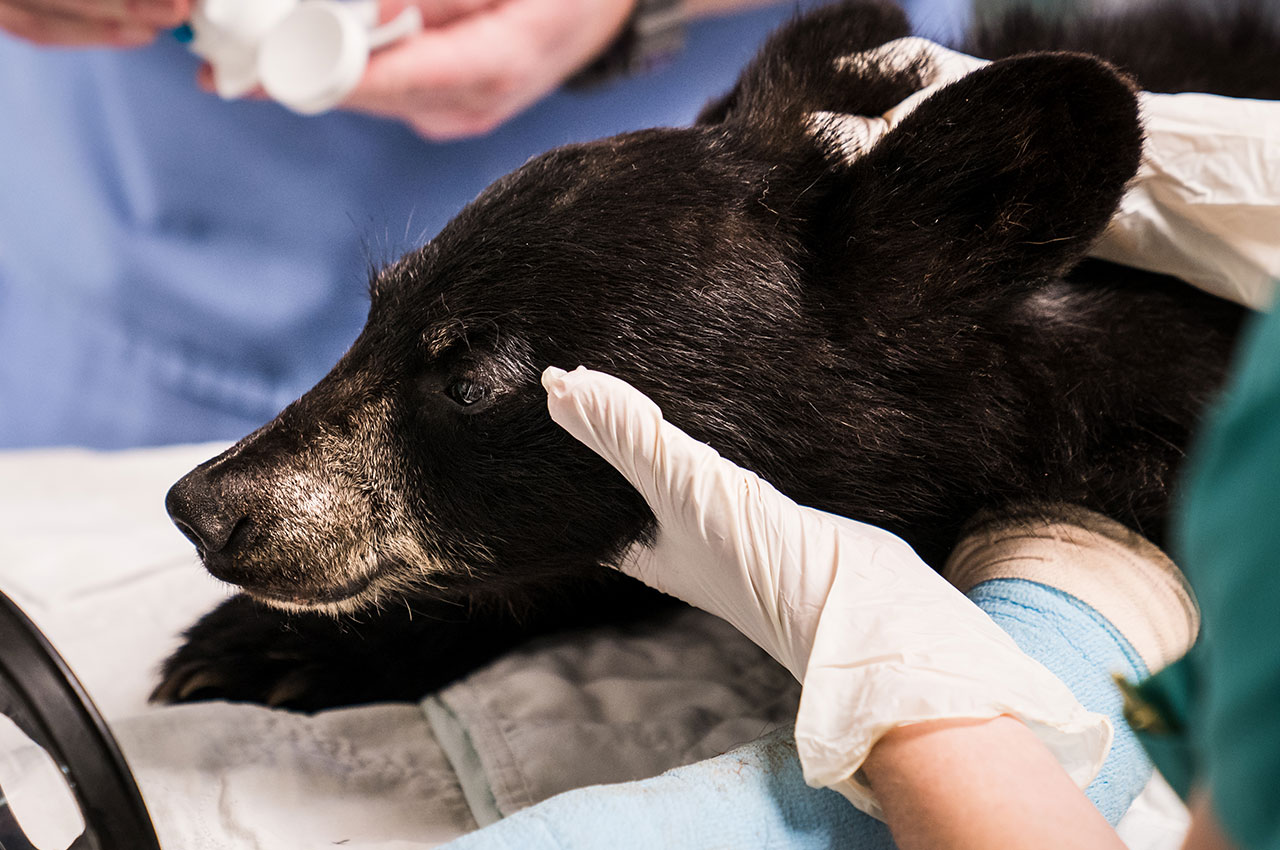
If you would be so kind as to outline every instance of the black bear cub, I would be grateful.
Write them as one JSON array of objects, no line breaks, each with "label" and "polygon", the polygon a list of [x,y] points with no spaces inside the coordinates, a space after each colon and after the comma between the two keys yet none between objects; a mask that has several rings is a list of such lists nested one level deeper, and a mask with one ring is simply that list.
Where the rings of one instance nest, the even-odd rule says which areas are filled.
[{"label": "black bear cub", "polygon": [[367,327],[330,374],[277,418],[175,484],[166,505],[211,572],[245,590],[197,623],[165,668],[157,699],[220,697],[307,708],[422,695],[534,632],[618,616],[653,603],[651,594],[602,566],[652,531],[653,516],[620,476],[550,421],[538,376],[546,366],[586,366],[618,375],[655,399],[670,420],[803,503],[887,527],[939,565],[965,522],[980,510],[1044,501],[1083,504],[1160,540],[1170,489],[1190,435],[1220,383],[1242,311],[1169,278],[1086,259],[1137,168],[1143,146],[1134,85],[1165,91],[1188,87],[1256,97],[1280,95],[1271,61],[1280,49],[1276,28],[1249,12],[1209,23],[1178,9],[1066,27],[1015,15],[966,47],[997,61],[934,94],[869,150],[852,156],[830,132],[842,115],[880,115],[919,89],[926,67],[873,49],[910,33],[902,12],[881,2],[843,3],[798,18],[771,38],[737,83],[691,127],[643,131],[550,151],[492,185],[426,246],[375,275]]}]

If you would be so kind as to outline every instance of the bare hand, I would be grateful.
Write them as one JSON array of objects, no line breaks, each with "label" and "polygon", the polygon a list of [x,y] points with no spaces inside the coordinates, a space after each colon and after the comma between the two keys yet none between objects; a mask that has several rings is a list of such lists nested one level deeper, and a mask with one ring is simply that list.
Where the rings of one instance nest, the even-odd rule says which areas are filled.
[{"label": "bare hand", "polygon": [[603,51],[621,29],[636,0],[381,0],[384,21],[413,1],[422,9],[426,26],[422,32],[373,55],[364,78],[343,107],[403,120],[424,137],[438,141],[484,134],[539,100]]},{"label": "bare hand", "polygon": [[76,47],[81,46],[109,46],[126,47],[139,46],[151,42],[161,30],[176,26],[189,16],[192,0],[0,0],[0,29],[24,40],[41,45]]}]

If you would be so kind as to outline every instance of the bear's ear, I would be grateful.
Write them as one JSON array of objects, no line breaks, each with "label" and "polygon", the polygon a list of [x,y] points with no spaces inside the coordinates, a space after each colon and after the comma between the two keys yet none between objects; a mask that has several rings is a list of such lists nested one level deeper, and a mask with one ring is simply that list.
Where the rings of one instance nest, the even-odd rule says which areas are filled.
[{"label": "bear's ear", "polygon": [[901,9],[892,3],[865,0],[833,4],[797,17],[774,33],[740,75],[732,91],[707,105],[699,115],[698,125],[726,125],[761,148],[779,151],[793,148],[805,133],[807,116],[817,112],[868,115],[880,115],[921,87],[919,67],[910,64],[846,63],[842,60],[911,34],[909,23]]},{"label": "bear's ear", "polygon": [[1080,259],[1107,223],[1141,160],[1142,134],[1133,84],[1107,64],[1087,56],[1057,53],[1028,55],[997,62],[971,73],[929,97],[866,153],[846,162],[828,163],[822,200],[810,210],[808,243],[816,261],[834,273],[827,278],[857,281],[857,297],[935,301],[938,295],[973,296],[976,287],[1015,286],[1058,274]]}]

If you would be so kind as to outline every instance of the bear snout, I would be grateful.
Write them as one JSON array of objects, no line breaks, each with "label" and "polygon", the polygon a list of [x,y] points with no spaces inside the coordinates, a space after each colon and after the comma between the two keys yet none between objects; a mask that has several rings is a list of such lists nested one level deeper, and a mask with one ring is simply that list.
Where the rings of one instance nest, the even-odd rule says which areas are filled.
[{"label": "bear snout", "polygon": [[263,564],[271,555],[270,535],[261,532],[263,517],[256,515],[261,508],[241,493],[249,488],[234,473],[229,481],[224,469],[217,475],[210,474],[205,464],[189,473],[171,487],[164,502],[172,522],[195,545],[206,570],[216,578],[254,592],[289,598],[300,593],[297,579],[275,574]]},{"label": "bear snout", "polygon": [[220,553],[227,548],[236,530],[247,518],[247,510],[217,497],[205,469],[201,467],[190,472],[171,487],[165,498],[165,507],[171,519],[178,528],[197,548],[202,558],[212,554]]},{"label": "bear snout", "polygon": [[378,588],[370,589],[388,565],[377,553],[385,532],[376,526],[368,499],[349,474],[350,461],[315,449],[282,443],[277,432],[267,428],[186,474],[168,490],[164,504],[174,525],[194,544],[206,570],[215,578],[234,585],[263,602],[293,609],[342,606],[359,607],[365,595],[376,595]]},{"label": "bear snout", "polygon": [[251,533],[253,524],[248,506],[213,482],[201,466],[184,477],[168,490],[165,501],[166,510],[174,524],[195,546],[207,570],[221,580],[242,586],[252,583],[255,579],[250,551],[254,546]]}]

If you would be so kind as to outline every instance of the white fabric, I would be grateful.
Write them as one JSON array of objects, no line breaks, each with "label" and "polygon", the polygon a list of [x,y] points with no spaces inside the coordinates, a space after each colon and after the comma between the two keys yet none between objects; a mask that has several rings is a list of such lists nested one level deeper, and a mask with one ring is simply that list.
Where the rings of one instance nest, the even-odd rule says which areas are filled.
[{"label": "white fabric", "polygon": [[[338,844],[363,850],[427,850],[475,828],[453,771],[417,705],[365,707],[310,717],[252,706],[221,703],[161,708],[146,703],[161,660],[178,645],[178,633],[225,597],[227,591],[203,571],[190,544],[171,525],[162,506],[166,489],[190,468],[226,447],[207,445],[108,453],[68,449],[0,454],[0,587],[18,603],[64,656],[110,724],[135,775],[164,849],[176,850],[306,850]],[[21,795],[23,778],[42,779],[23,768],[31,754],[0,751],[0,779],[6,791]]]},{"label": "white fabric", "polygon": [[190,543],[175,533],[163,506],[166,489],[190,468],[225,449],[221,444],[111,453],[66,449],[0,453],[0,584],[65,656],[107,719],[123,718],[155,710],[146,701],[162,659],[178,646],[178,634],[229,594],[227,588],[204,572]]},{"label": "white fabric", "polygon": [[798,505],[753,473],[739,468],[664,420],[656,404],[617,378],[580,368],[568,373],[552,367],[543,375],[551,418],[620,471],[648,502],[658,522],[657,538],[652,545],[638,544],[628,552],[619,568],[647,584],[728,620],[804,682],[795,735],[807,782],[839,790],[861,810],[880,818],[879,802],[857,773],[876,740],[893,728],[921,721],[1013,715],[1031,727],[1081,789],[1094,778],[1106,757],[1114,733],[1107,717],[1086,711],[1061,681],[1027,655],[984,613],[919,558],[905,542],[882,529]]},{"label": "white fabric", "polygon": [[310,850],[337,845],[364,850],[427,850],[476,828],[454,772],[416,704],[390,704],[329,711],[310,716],[243,704],[206,703],[173,707],[116,722],[112,728],[143,793],[163,848],[175,850],[237,850],[242,847],[275,850]]},{"label": "white fabric", "polygon": [[[1259,310],[1270,308],[1280,272],[1280,102],[1233,98],[1198,93],[1164,94],[1140,92],[1140,109],[1145,131],[1143,158],[1136,176],[1104,234],[1090,252],[1095,257],[1177,277],[1211,293]],[[842,155],[852,159],[865,153],[925,99],[989,62],[955,52],[922,38],[909,37],[839,59],[837,69],[862,65],[920,69],[925,87],[881,116],[838,115],[824,112],[809,116],[812,130]]]}]

